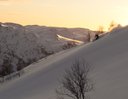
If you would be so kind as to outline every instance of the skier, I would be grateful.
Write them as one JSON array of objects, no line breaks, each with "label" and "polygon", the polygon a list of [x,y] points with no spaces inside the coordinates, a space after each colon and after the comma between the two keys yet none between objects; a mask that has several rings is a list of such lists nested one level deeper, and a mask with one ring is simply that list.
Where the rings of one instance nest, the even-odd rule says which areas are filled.
[{"label": "skier", "polygon": [[99,39],[99,35],[97,34],[95,34],[95,40]]}]

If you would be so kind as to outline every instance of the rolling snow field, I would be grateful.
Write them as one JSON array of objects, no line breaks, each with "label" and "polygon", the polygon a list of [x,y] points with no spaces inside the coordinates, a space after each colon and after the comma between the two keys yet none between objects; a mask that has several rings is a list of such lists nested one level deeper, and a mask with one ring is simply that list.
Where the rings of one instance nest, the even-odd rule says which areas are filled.
[{"label": "rolling snow field", "polygon": [[104,37],[94,42],[89,43],[84,45],[82,45],[57,53],[39,61],[29,66],[24,69],[25,73],[25,74],[20,77],[3,84],[0,85],[0,99],[57,99],[56,96],[55,90],[59,85],[59,84],[58,80],[62,78],[65,69],[69,68],[76,59],[85,59],[92,66],[92,70],[91,70],[89,75],[92,80],[94,83],[94,89],[90,94],[90,99],[127,99],[128,97],[128,77],[127,79],[128,71],[128,27],[124,27],[124,28],[112,31],[110,34],[108,34]]}]

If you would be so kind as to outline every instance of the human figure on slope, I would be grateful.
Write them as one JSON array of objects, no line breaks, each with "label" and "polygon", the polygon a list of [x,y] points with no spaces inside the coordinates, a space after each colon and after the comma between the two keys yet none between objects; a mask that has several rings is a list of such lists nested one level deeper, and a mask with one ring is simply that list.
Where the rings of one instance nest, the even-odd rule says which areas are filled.
[{"label": "human figure on slope", "polygon": [[99,35],[97,34],[95,34],[95,38],[94,41],[98,39],[99,39]]}]

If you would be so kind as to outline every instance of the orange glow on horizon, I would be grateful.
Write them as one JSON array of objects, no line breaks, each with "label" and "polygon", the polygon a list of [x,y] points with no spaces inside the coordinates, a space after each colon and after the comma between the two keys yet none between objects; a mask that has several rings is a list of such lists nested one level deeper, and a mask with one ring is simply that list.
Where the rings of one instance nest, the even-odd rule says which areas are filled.
[{"label": "orange glow on horizon", "polygon": [[128,1],[126,0],[112,0],[114,1],[108,0],[83,0],[3,0],[1,1],[0,2],[0,10],[1,14],[0,17],[0,22],[11,22],[18,23],[24,25],[33,25],[33,24],[50,26],[63,27],[77,27],[88,28],[94,30],[98,30],[99,26],[98,28],[99,25],[103,26],[105,30],[107,30],[109,25],[112,20],[114,20],[118,23],[124,26],[128,24],[127,22],[128,14],[128,5],[127,7]]}]

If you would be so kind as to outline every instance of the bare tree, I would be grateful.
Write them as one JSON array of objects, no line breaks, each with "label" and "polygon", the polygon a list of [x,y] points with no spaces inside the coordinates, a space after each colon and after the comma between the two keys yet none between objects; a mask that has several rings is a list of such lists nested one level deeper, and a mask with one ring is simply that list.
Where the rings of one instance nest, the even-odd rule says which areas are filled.
[{"label": "bare tree", "polygon": [[64,96],[67,96],[68,98],[77,99],[86,99],[86,93],[92,90],[93,88],[93,83],[92,85],[90,78],[89,80],[88,74],[90,70],[90,67],[88,63],[81,61],[83,62],[77,61],[71,66],[72,67],[68,70],[66,70],[63,78],[60,83],[61,83],[62,86],[57,89],[56,91],[57,95],[58,95],[62,98],[60,99],[64,99]]},{"label": "bare tree", "polygon": [[121,28],[122,26],[114,21],[112,21],[109,26],[108,31],[110,31]]},{"label": "bare tree", "polygon": [[99,26],[98,31],[99,35],[100,34],[104,33],[104,27],[103,26]]}]

